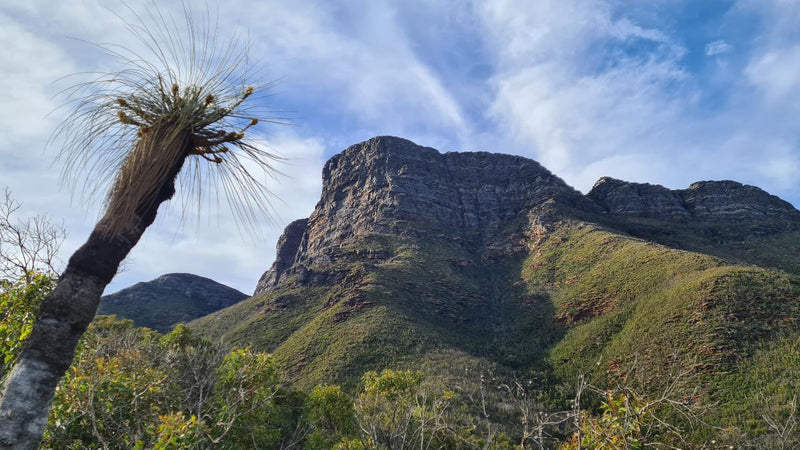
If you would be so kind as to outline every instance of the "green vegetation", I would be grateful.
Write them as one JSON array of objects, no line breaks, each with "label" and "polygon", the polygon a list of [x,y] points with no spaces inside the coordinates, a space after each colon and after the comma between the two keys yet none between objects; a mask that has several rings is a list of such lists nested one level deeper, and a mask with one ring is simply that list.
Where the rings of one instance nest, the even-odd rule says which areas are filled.
[{"label": "green vegetation", "polygon": [[54,285],[54,279],[46,275],[32,272],[17,281],[0,281],[0,380],[3,380],[15,362],[24,341],[30,334],[37,311],[42,300],[52,289]]},{"label": "green vegetation", "polygon": [[700,220],[694,221],[673,220],[656,217],[615,216],[592,218],[617,230],[671,247],[712,255],[743,264],[754,264],[762,267],[778,269],[800,275],[800,255],[796,250],[797,243],[800,238],[800,232],[795,221],[788,219],[774,218],[766,216],[759,220],[742,220],[718,218],[708,222]]},{"label": "green vegetation", "polygon": [[97,318],[86,334],[77,357],[58,389],[43,442],[45,448],[125,447],[130,448],[240,448],[253,445],[263,448],[274,448],[280,444],[283,434],[282,402],[287,400],[279,393],[280,383],[275,364],[269,355],[241,348],[223,354],[209,342],[196,338],[183,326],[164,336],[145,328],[134,328],[129,320],[117,321],[111,315]]},{"label": "green vegetation", "polygon": [[119,305],[108,305],[101,302],[97,312],[98,315],[114,315],[131,320],[139,326],[144,326],[162,332],[168,332],[176,323],[184,323],[214,311],[214,309],[186,295],[174,294],[160,296],[152,301],[127,302]]},{"label": "green vegetation", "polygon": [[[743,434],[751,440],[773,434],[764,417],[790,420],[790,406],[766,412],[755,407],[767,397],[791,406],[793,373],[779,368],[792,361],[762,355],[790,355],[800,333],[800,281],[791,275],[754,267],[736,266],[716,257],[679,250],[623,235],[583,221],[559,220],[546,231],[524,240],[523,251],[497,251],[490,242],[441,239],[435,232],[413,237],[366,235],[342,247],[334,268],[312,267],[316,271],[334,270],[338,275],[333,282],[310,285],[291,280],[269,292],[190,324],[199,334],[234,345],[249,345],[272,353],[294,387],[308,390],[321,383],[337,383],[350,393],[357,392],[362,372],[387,368],[422,370],[430,379],[467,386],[470,374],[493,373],[501,379],[520,377],[535,383],[542,408],[552,411],[564,407],[580,373],[601,389],[654,398],[668,391],[681,406],[696,412],[703,420],[688,420],[680,410],[659,411],[691,440],[741,443]],[[601,403],[612,401],[599,392],[587,406],[592,414],[602,414]],[[505,239],[513,240],[527,224],[519,222],[501,231]],[[388,257],[367,264],[359,255],[377,251]],[[780,361],[773,367],[784,372],[759,372],[767,361]],[[771,383],[757,381],[765,376]]]},{"label": "green vegetation", "polygon": [[[439,235],[400,236],[364,235],[339,248],[332,265],[309,268],[317,280],[291,278],[276,288],[163,335],[109,318],[97,318],[79,347],[78,356],[59,389],[44,443],[57,448],[114,445],[147,448],[263,447],[346,448],[503,448],[522,447],[603,448],[728,445],[786,449],[798,444],[796,380],[800,377],[800,279],[786,273],[732,264],[712,256],[669,248],[584,222],[561,220],[523,240],[516,250],[497,249],[492,242],[441,239]],[[51,285],[44,276],[4,285],[3,353],[7,368],[25,336],[39,300]],[[527,225],[522,220],[501,231],[505,240],[517,240]]]},{"label": "green vegetation", "polygon": [[[702,416],[705,423],[729,431],[723,434],[700,425],[693,433],[695,438],[725,440],[739,445],[767,432],[762,402],[770,403],[777,421],[789,420],[796,390],[793,386],[800,329],[800,280],[787,274],[750,267],[731,266],[713,257],[680,251],[617,235],[586,224],[563,226],[538,246],[526,261],[523,273],[528,289],[550,297],[555,307],[557,321],[566,327],[566,334],[550,351],[548,360],[561,380],[574,380],[577,374],[587,374],[602,386],[628,386],[653,395],[670,388],[675,396],[698,406],[723,405],[723,408],[711,408]],[[759,424],[760,429],[747,424],[747,420]],[[671,380],[679,375],[681,379],[676,385]]]},{"label": "green vegetation", "polygon": [[[683,395],[685,386],[705,386],[693,379],[705,370],[676,372],[658,377],[671,386],[653,393],[650,386],[640,386],[632,368],[614,386],[589,384],[580,376],[573,385],[547,385],[542,378],[512,378],[488,371],[462,372],[459,377],[430,376],[419,370],[388,370],[364,372],[351,390],[329,384],[301,390],[289,381],[271,355],[240,347],[229,351],[196,335],[182,324],[166,335],[144,328],[135,328],[131,321],[98,316],[81,341],[75,361],[60,384],[43,441],[43,448],[248,448],[366,449],[379,448],[649,448],[663,446],[696,447],[713,442],[769,448],[789,448],[797,444],[795,383],[800,352],[800,341],[796,335],[776,338],[768,346],[755,347],[738,371],[717,377],[715,401],[722,407],[708,411]],[[22,329],[31,322],[37,299],[50,288],[45,284],[21,285],[6,291],[8,303],[17,314],[6,316],[4,323],[8,329]],[[731,311],[737,311],[736,298],[755,281],[749,269],[739,269],[713,286]],[[711,437],[696,433],[700,424],[724,419],[728,422]],[[440,351],[427,361],[439,363],[470,360],[453,352]],[[777,296],[788,287],[773,283],[761,288]],[[761,317],[774,317],[772,306],[759,309]],[[580,230],[592,236],[598,230]],[[747,332],[763,329],[749,325]],[[20,293],[34,294],[27,300]]]}]

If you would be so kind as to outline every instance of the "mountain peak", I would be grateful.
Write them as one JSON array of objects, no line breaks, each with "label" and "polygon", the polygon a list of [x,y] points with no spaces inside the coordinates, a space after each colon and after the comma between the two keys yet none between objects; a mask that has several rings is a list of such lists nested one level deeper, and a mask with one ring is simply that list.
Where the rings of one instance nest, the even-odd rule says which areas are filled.
[{"label": "mountain peak", "polygon": [[188,273],[169,273],[148,282],[141,282],[112,294],[102,296],[98,309],[98,314],[113,314],[133,320],[136,326],[145,326],[163,332],[169,331],[175,324],[192,320],[236,303],[248,297],[247,295],[211,279]]},{"label": "mountain peak", "polygon": [[723,218],[727,219],[765,216],[782,217],[796,216],[800,213],[789,203],[757,187],[729,180],[713,181],[700,181],[693,183],[686,189],[674,190],[658,185],[628,182],[608,177],[603,177],[597,181],[587,196],[610,214],[625,215],[654,216],[665,215],[692,216],[700,218]]},{"label": "mountain peak", "polygon": [[278,283],[281,278],[281,267],[288,267],[301,260],[306,260],[306,265],[326,265],[335,260],[340,248],[359,236],[372,233],[398,235],[418,235],[423,231],[448,234],[453,239],[478,242],[537,205],[553,200],[564,205],[578,205],[590,209],[597,208],[580,193],[535,161],[519,156],[485,152],[441,152],[398,137],[380,136],[349,147],[329,160],[324,166],[321,198],[311,216],[303,224],[295,222],[285,231],[278,248],[278,254],[295,256],[291,258],[279,257],[271,271],[266,273],[259,282],[256,293]]},{"label": "mountain peak", "polygon": [[323,175],[323,190],[321,199],[310,219],[309,227],[324,219],[348,216],[348,223],[354,226],[383,228],[391,222],[397,232],[410,222],[424,221],[432,225],[456,229],[493,228],[534,204],[556,197],[569,202],[583,202],[582,195],[535,161],[518,156],[484,152],[451,152],[443,154],[432,148],[418,145],[406,139],[385,136],[373,138],[350,147],[326,163]]},{"label": "mountain peak", "polygon": [[[569,218],[595,218],[632,234],[641,234],[658,241],[677,225],[691,223],[710,232],[721,221],[731,222],[744,218],[796,219],[799,213],[790,204],[757,188],[732,181],[700,181],[683,190],[671,190],[663,186],[645,183],[633,183],[608,177],[601,178],[587,195],[583,195],[535,161],[519,156],[485,152],[440,152],[405,139],[391,136],[379,136],[349,147],[329,160],[324,166],[321,198],[310,217],[290,224],[278,242],[276,263],[259,280],[254,294],[265,292],[292,275],[301,283],[320,284],[336,283],[343,275],[334,269],[349,260],[364,259],[364,254],[355,252],[354,248],[363,246],[364,236],[389,236],[395,238],[443,238],[475,247],[503,247],[504,231],[513,223],[519,224],[535,217],[538,222],[549,222],[550,211],[561,211]],[[654,218],[657,222],[644,231],[626,222],[626,216]],[[392,257],[387,252],[368,250],[368,257],[375,265]]]}]

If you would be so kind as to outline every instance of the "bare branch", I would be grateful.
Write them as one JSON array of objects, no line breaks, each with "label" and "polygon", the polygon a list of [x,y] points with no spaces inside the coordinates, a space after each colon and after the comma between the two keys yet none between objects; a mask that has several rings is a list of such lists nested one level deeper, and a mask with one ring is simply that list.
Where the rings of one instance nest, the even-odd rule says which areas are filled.
[{"label": "bare branch", "polygon": [[3,195],[0,199],[0,278],[11,279],[24,279],[29,282],[35,272],[58,273],[61,263],[58,258],[58,252],[66,236],[63,225],[55,224],[47,216],[39,215],[23,219],[17,217],[21,204],[14,199],[10,191],[6,188]]}]

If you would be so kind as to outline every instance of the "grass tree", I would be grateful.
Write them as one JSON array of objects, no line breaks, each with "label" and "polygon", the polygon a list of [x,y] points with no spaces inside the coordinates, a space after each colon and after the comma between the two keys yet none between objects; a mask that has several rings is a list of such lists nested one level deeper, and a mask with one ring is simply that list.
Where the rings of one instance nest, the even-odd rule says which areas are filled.
[{"label": "grass tree", "polygon": [[92,81],[79,84],[67,92],[67,102],[74,110],[56,132],[64,146],[61,155],[69,174],[83,173],[91,186],[74,185],[85,190],[107,185],[104,212],[86,242],[72,255],[53,292],[44,299],[32,331],[5,383],[0,401],[0,448],[35,448],[40,441],[57,384],[73,360],[76,345],[93,318],[103,290],[114,277],[121,262],[155,219],[160,205],[173,197],[177,190],[192,197],[183,204],[204,203],[201,196],[207,187],[220,189],[211,199],[222,199],[230,205],[233,214],[247,223],[267,206],[268,200],[264,181],[271,172],[275,156],[257,147],[250,138],[254,127],[259,127],[260,102],[256,98],[263,87],[250,84],[247,51],[235,40],[223,40],[207,14],[200,21],[192,17],[191,11],[183,10],[184,19],[177,21],[157,10],[147,17],[138,16],[126,25],[146,51],[140,53],[123,46],[101,46],[122,64],[120,71],[98,74]]}]

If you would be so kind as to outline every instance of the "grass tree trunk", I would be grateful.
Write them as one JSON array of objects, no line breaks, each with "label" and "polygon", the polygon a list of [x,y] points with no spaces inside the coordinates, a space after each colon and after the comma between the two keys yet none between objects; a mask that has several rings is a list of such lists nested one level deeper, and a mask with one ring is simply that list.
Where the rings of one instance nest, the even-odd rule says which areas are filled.
[{"label": "grass tree trunk", "polygon": [[[105,287],[115,275],[121,262],[140,239],[145,230],[155,220],[159,206],[174,195],[176,177],[180,171],[186,157],[192,149],[190,138],[178,139],[184,148],[183,154],[165,171],[165,175],[154,191],[137,205],[135,213],[122,225],[117,223],[119,218],[113,207],[115,202],[112,194],[110,208],[98,223],[85,244],[73,254],[54,291],[43,300],[39,314],[32,331],[14,367],[7,377],[0,402],[0,448],[36,449],[40,442],[57,385],[72,362],[77,344],[95,315],[98,304]],[[115,229],[115,233],[109,233],[108,229]]]}]

